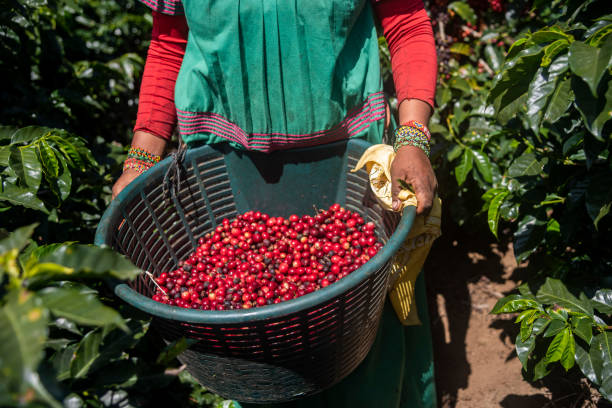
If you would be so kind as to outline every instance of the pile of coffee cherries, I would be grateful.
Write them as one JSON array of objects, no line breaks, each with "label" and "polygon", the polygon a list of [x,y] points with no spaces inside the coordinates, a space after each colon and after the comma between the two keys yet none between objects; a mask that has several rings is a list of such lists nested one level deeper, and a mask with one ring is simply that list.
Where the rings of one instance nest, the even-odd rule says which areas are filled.
[{"label": "pile of coffee cherries", "polygon": [[275,217],[259,212],[249,211],[232,220],[226,219],[211,232],[200,238],[197,249],[173,271],[161,273],[155,280],[157,289],[152,298],[156,301],[170,305],[201,310],[228,310],[245,309],[277,303],[299,297],[325,287],[346,276],[364,264],[379,251],[382,245],[377,239],[374,222],[365,223],[361,216],[334,203],[328,210],[317,210],[315,215]]}]

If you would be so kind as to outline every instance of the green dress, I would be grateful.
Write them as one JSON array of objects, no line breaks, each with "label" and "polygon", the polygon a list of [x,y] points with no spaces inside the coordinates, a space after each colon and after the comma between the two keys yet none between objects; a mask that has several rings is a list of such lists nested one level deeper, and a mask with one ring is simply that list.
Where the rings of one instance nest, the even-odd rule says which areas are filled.
[{"label": "green dress", "polygon": [[[196,0],[140,0],[160,13],[185,15],[190,30],[184,58],[176,83],[175,94],[179,133],[187,145],[228,143],[235,148],[266,152],[325,143],[352,137],[364,138],[372,143],[381,143],[386,110],[381,81],[377,36],[372,8],[368,0]],[[403,327],[387,301],[376,341],[369,355],[356,371],[334,387],[318,395],[282,405],[289,407],[436,407],[431,342],[422,276],[417,284],[417,301],[423,326]]]}]

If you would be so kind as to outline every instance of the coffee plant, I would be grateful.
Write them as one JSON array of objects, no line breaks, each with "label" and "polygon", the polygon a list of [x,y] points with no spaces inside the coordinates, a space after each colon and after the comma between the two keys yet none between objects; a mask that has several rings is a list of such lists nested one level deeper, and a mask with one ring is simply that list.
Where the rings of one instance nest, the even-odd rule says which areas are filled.
[{"label": "coffee plant", "polygon": [[[431,131],[440,135],[433,155],[443,192],[457,222],[483,220],[496,237],[501,226],[510,229],[517,261],[524,264],[530,280],[514,294],[500,300],[492,313],[520,313],[515,321],[521,326],[515,344],[528,380],[537,380],[548,374],[558,361],[567,371],[575,366],[598,387],[604,397],[612,398],[612,376],[610,311],[612,256],[607,241],[611,233],[612,175],[609,153],[611,138],[612,84],[611,80],[612,18],[597,12],[605,8],[601,2],[561,2],[550,5],[537,4],[526,11],[533,19],[516,18],[494,24],[490,18],[486,25],[466,3],[450,3],[447,9],[463,21],[460,36],[443,45],[448,67],[437,94],[438,109],[432,120]],[[519,16],[523,5],[511,2],[504,4],[507,16]]]}]

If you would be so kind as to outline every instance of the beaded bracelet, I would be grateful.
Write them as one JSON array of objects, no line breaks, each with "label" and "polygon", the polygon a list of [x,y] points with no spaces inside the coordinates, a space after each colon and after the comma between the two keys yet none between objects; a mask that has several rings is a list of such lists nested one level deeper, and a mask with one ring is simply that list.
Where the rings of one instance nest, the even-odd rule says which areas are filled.
[{"label": "beaded bracelet", "polygon": [[408,124],[400,126],[395,132],[394,150],[397,151],[401,147],[409,145],[417,147],[423,150],[428,158],[430,154],[430,133],[424,125],[415,121],[410,121]]},{"label": "beaded bracelet", "polygon": [[135,147],[131,147],[128,152],[127,159],[136,159],[147,163],[151,163],[152,165],[157,163],[161,160],[161,156],[153,154],[143,149]]},{"label": "beaded bracelet", "polygon": [[124,161],[123,168],[124,172],[129,169],[134,169],[139,174],[141,174],[152,167],[154,163],[147,162],[143,160],[140,160],[136,158],[128,158]]}]

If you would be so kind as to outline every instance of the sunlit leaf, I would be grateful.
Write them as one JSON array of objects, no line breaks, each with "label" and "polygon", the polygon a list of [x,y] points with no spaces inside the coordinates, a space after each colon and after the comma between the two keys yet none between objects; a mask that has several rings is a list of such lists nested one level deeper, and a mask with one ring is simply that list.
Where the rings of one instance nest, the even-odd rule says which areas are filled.
[{"label": "sunlit leaf", "polygon": [[21,206],[43,212],[43,213],[47,214],[49,213],[43,201],[39,199],[33,191],[4,182],[0,191],[0,201],[6,201],[14,205]]},{"label": "sunlit leaf", "polygon": [[457,180],[458,185],[462,185],[465,181],[470,171],[472,170],[474,157],[473,156],[471,149],[466,148],[463,152],[460,163],[455,167],[455,176]]},{"label": "sunlit leaf", "polygon": [[492,183],[493,179],[492,174],[492,166],[490,161],[488,157],[484,152],[476,150],[472,150],[472,152],[476,166],[479,172],[483,177],[484,180],[489,183]]},{"label": "sunlit leaf", "polygon": [[548,277],[547,276],[545,283],[538,289],[537,296],[538,300],[544,303],[555,304],[575,311],[579,311],[587,315],[592,316],[593,314],[593,309],[590,303],[582,301],[575,297],[560,280]]},{"label": "sunlit leaf", "polygon": [[520,295],[510,295],[498,300],[491,312],[492,314],[511,313],[530,308],[538,308],[539,304],[535,301],[531,299],[524,298]]},{"label": "sunlit leaf", "polygon": [[474,11],[466,2],[460,1],[454,1],[448,5],[448,9],[456,13],[464,20],[471,23],[476,23],[476,15]]},{"label": "sunlit leaf", "polygon": [[537,159],[534,153],[526,152],[514,160],[508,170],[508,174],[512,177],[532,176],[536,176],[540,174],[543,168],[543,163]]},{"label": "sunlit leaf", "polygon": [[599,83],[605,72],[612,62],[612,36],[609,36],[601,48],[591,46],[579,41],[573,42],[569,49],[569,64],[573,72],[582,78],[588,85],[593,96],[597,98],[597,90]]},{"label": "sunlit leaf", "polygon": [[490,203],[487,214],[487,221],[490,229],[496,238],[498,238],[498,226],[500,214],[500,208],[503,203],[505,199],[509,194],[509,191],[502,191],[493,197]]},{"label": "sunlit leaf", "polygon": [[529,356],[535,347],[535,336],[528,337],[524,342],[520,333],[516,338],[515,345],[518,358],[522,365],[524,370],[527,370],[527,365]]},{"label": "sunlit leaf", "polygon": [[612,289],[599,289],[595,294],[592,299],[593,304],[594,308],[600,312],[608,315],[612,315]]},{"label": "sunlit leaf", "polygon": [[112,325],[116,325],[126,330],[127,328],[120,314],[112,308],[103,305],[97,298],[97,296],[91,293],[87,293],[77,289],[50,287],[38,292],[45,306],[57,317],[63,317],[82,325],[97,326]]}]

